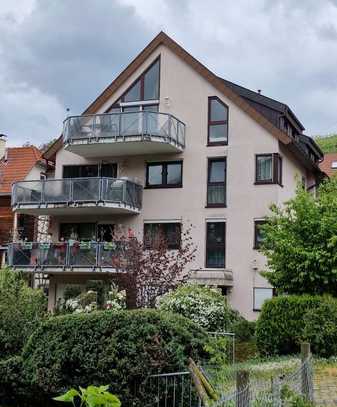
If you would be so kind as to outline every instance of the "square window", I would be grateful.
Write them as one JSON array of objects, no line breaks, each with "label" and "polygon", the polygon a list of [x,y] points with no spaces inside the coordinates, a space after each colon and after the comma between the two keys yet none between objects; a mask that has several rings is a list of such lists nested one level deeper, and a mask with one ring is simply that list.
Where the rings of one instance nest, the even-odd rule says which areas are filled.
[{"label": "square window", "polygon": [[277,153],[272,154],[262,154],[256,155],[255,162],[255,184],[277,184],[282,185],[282,157]]},{"label": "square window", "polygon": [[173,223],[144,223],[144,247],[147,249],[154,249],[163,243],[167,243],[167,248],[171,250],[177,250],[180,248],[181,240],[181,223],[171,222]]},{"label": "square window", "polygon": [[170,162],[148,163],[146,173],[146,188],[175,188],[182,187],[182,161],[174,161]]},{"label": "square window", "polygon": [[253,302],[253,310],[256,311],[260,311],[264,302],[269,299],[273,298],[273,288],[254,288],[253,297],[254,297]]}]

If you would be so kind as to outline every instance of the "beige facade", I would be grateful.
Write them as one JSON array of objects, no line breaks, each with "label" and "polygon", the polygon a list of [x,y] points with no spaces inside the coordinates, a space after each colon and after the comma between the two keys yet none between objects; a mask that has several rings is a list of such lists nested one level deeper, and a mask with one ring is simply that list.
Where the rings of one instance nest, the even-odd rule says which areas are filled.
[{"label": "beige facade", "polygon": [[[96,113],[104,113],[152,63],[156,58],[160,57],[160,87],[159,112],[170,113],[186,124],[186,146],[181,153],[156,155],[152,154],[113,156],[113,154],[89,159],[61,148],[56,154],[55,169],[55,178],[60,179],[63,175],[63,166],[71,164],[117,163],[117,177],[127,177],[136,180],[145,187],[146,167],[147,162],[183,160],[183,188],[149,189],[144,188],[142,208],[139,214],[103,214],[93,209],[84,215],[77,213],[75,208],[71,213],[53,214],[50,230],[55,241],[60,239],[60,223],[65,222],[95,222],[105,224],[123,225],[133,229],[139,238],[143,238],[144,222],[181,222],[184,228],[191,223],[193,241],[197,248],[196,260],[190,266],[192,279],[200,283],[228,287],[227,293],[229,302],[247,318],[255,319],[259,313],[254,310],[254,288],[270,287],[260,273],[265,267],[265,258],[254,248],[254,221],[263,219],[269,212],[269,208],[272,203],[281,204],[294,195],[298,181],[305,177],[307,183],[315,183],[314,177],[287,148],[270,132],[214,86],[168,47],[161,44],[110,97]],[[227,166],[226,177],[226,207],[218,208],[206,208],[207,198],[208,159],[213,157],[226,157]],[[207,146],[208,120],[208,99],[212,96],[216,96],[228,106],[228,145]],[[205,267],[206,245],[206,224],[211,221],[224,221],[226,225],[225,267],[211,269]],[[282,186],[277,184],[255,185],[255,155],[277,153],[282,157]],[[55,273],[50,278],[50,291],[49,306],[51,309],[62,294],[66,283],[82,282],[86,277],[59,273]]]}]

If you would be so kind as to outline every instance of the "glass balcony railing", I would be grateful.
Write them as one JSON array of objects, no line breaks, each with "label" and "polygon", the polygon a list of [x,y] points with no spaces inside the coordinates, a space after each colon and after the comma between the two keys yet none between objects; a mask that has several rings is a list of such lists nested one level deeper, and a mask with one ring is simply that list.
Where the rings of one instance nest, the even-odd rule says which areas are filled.
[{"label": "glass balcony railing", "polygon": [[74,242],[70,243],[66,242],[50,243],[22,242],[24,243],[12,243],[8,245],[8,258],[9,266],[24,269],[68,268],[83,268],[95,270],[97,268],[112,268],[116,270],[125,270],[127,263],[125,252],[125,242],[100,243],[96,242]]},{"label": "glass balcony railing", "polygon": [[93,115],[73,116],[68,117],[64,122],[64,127],[63,134],[65,143],[70,145],[74,143],[84,141],[93,142],[109,142],[137,140],[138,141],[160,141],[169,143],[175,145],[181,149],[185,147],[185,124],[171,114],[145,111],[133,112],[109,113]]},{"label": "glass balcony railing", "polygon": [[87,203],[110,203],[119,205],[137,210],[140,210],[142,206],[142,195],[143,187],[140,185],[127,179],[103,178],[89,177],[91,178],[53,179],[30,181],[21,181],[13,184],[12,197],[12,207],[17,208],[27,206],[56,204]]}]

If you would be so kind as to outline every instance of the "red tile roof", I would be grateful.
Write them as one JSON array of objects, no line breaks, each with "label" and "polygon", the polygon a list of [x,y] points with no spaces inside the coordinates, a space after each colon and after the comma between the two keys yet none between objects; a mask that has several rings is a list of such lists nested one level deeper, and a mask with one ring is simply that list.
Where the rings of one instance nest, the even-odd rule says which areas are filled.
[{"label": "red tile roof", "polygon": [[336,168],[332,168],[332,163],[335,162],[337,163],[337,152],[335,153],[328,153],[324,155],[324,159],[320,164],[320,169],[324,172],[330,177],[336,174],[337,176],[337,166]]},{"label": "red tile roof", "polygon": [[21,147],[7,148],[5,156],[0,161],[0,194],[4,194],[11,193],[11,184],[16,181],[20,181],[24,179],[28,174],[33,167],[38,161],[42,159],[42,154],[37,148],[33,146],[27,147]]}]

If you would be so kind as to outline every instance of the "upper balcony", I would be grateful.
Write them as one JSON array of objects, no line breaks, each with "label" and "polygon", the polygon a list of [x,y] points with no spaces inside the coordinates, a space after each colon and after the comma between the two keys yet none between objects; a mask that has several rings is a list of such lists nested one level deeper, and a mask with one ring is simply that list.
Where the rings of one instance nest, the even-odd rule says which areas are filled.
[{"label": "upper balcony", "polygon": [[151,154],[158,154],[177,153],[182,152],[185,147],[185,124],[170,114],[147,111],[109,113],[93,115],[73,116],[69,117],[65,120],[63,133],[64,137],[65,149],[83,157],[96,157]]},{"label": "upper balcony", "polygon": [[90,178],[48,179],[47,180],[25,181],[17,182],[13,184],[12,197],[12,205],[13,209],[20,213],[25,213],[35,215],[63,215],[102,214],[117,214],[121,213],[132,214],[138,214],[142,206],[142,195],[143,187],[140,185],[127,179],[105,178],[90,177]]}]

